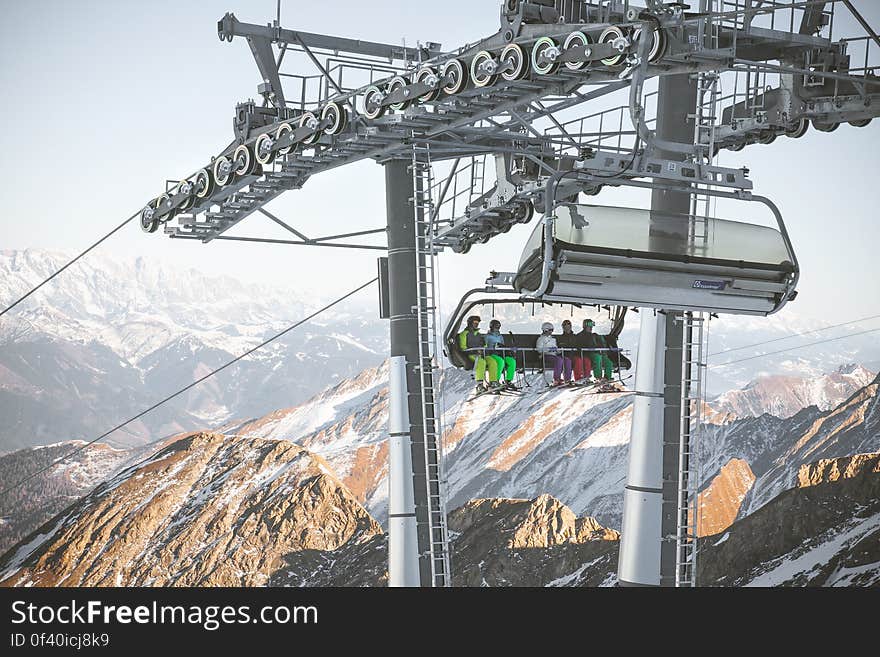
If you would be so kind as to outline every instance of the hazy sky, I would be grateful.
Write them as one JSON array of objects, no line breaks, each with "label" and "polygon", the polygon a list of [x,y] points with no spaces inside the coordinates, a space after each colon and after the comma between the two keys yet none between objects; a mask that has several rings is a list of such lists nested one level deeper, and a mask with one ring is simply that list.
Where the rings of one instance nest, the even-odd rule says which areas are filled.
[{"label": "hazy sky", "polygon": [[[0,173],[4,182],[0,248],[42,248],[80,250],[163,191],[165,179],[192,173],[230,142],[235,102],[255,96],[259,75],[245,40],[219,42],[215,24],[228,10],[246,22],[267,23],[275,17],[275,0],[29,1],[0,0],[4,19],[0,25],[0,83],[3,89]],[[877,209],[880,162],[880,120],[861,130],[845,124],[832,134],[813,132],[798,140],[780,138],[771,146],[752,146],[737,154],[723,150],[721,164],[749,167],[756,192],[772,198],[782,210],[802,266],[801,293],[791,310],[809,317],[838,321],[880,313],[876,263],[880,238]],[[346,291],[374,274],[376,252],[217,242],[208,245],[144,234],[134,222],[102,247],[102,252],[122,257],[142,255],[252,280],[274,280],[326,296]],[[445,0],[440,3],[384,0],[305,2],[285,1],[282,6],[283,27],[384,42],[440,41],[447,49],[492,33],[498,26],[498,0]],[[369,161],[320,175],[266,207],[308,235],[385,227],[384,177],[381,166]],[[475,248],[466,256],[443,256],[443,301],[450,302],[462,291],[482,283],[489,269],[513,270],[534,222]],[[229,234],[289,237],[266,218],[255,214]],[[880,27],[880,2],[855,2],[876,27]]]}]

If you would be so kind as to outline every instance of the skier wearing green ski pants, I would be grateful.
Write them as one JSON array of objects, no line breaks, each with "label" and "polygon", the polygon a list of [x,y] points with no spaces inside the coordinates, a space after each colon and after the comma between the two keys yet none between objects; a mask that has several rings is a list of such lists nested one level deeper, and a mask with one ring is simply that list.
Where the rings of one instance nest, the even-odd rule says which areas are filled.
[{"label": "skier wearing green ski pants", "polygon": [[[502,353],[490,353],[486,356],[489,373],[490,388],[499,383],[502,375],[506,378],[506,387],[512,387],[516,371],[516,362],[514,357]],[[501,350],[505,346],[504,337],[500,332],[501,324],[499,320],[493,319],[490,323],[490,330],[485,336],[486,350],[495,351]]]},{"label": "skier wearing green ski pants", "polygon": [[[482,319],[478,316],[474,315],[467,318],[467,327],[458,334],[459,347],[464,351],[471,349],[480,349],[485,347],[485,338],[479,331],[479,324]],[[474,362],[474,377],[476,384],[476,392],[482,392],[487,389],[484,381],[485,377],[487,362],[486,358],[479,353],[468,353],[468,358]]]},{"label": "skier wearing green ski pants", "polygon": [[[612,361],[607,354],[607,352],[599,352],[589,351],[585,353],[592,363],[593,369],[593,377],[598,381],[609,381],[613,380],[614,370],[614,366]],[[593,333],[593,329],[595,322],[591,319],[585,319],[583,322],[583,329],[579,336],[581,344],[584,348],[606,348],[607,344],[603,336]]]}]

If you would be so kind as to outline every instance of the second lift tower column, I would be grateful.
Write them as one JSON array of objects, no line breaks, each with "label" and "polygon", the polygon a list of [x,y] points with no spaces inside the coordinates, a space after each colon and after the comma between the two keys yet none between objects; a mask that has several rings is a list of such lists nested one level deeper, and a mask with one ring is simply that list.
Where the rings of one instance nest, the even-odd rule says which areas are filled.
[{"label": "second lift tower column", "polygon": [[[627,484],[625,490],[618,574],[619,584],[623,586],[673,586],[675,582],[675,565],[680,420],[681,355],[683,332],[680,312],[643,310],[640,314],[640,335],[637,362]],[[659,77],[656,137],[664,141],[693,144],[697,89],[695,80],[685,74]],[[691,193],[656,189],[652,193],[651,207],[650,250],[654,252],[685,252],[688,240],[688,217],[691,207]],[[683,154],[658,151],[657,156],[672,160],[684,160]]]},{"label": "second lift tower column", "polygon": [[389,586],[431,586],[427,497],[421,392],[421,378],[417,369],[419,362],[419,333],[416,311],[418,299],[415,216],[413,203],[413,176],[408,168],[409,160],[390,160],[384,164],[386,184],[390,334],[389,429]]}]

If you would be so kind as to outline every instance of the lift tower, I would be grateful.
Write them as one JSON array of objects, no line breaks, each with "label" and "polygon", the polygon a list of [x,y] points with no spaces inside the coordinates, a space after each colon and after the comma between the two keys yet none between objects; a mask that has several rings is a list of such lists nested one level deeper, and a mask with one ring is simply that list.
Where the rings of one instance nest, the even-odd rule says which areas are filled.
[{"label": "lift tower", "polygon": [[[208,243],[217,240],[388,250],[391,339],[389,579],[391,585],[449,586],[451,571],[445,521],[441,415],[434,375],[440,361],[437,351],[435,255],[445,250],[463,254],[543,212],[538,238],[536,282],[524,276],[501,277],[525,299],[574,301],[656,309],[644,311],[619,578],[621,583],[695,585],[696,486],[693,444],[699,422],[699,356],[691,353],[704,311],[769,315],[794,297],[799,268],[779,211],[769,200],[753,194],[746,170],[719,166],[712,160],[717,151],[801,136],[810,128],[829,133],[844,123],[861,128],[880,113],[880,78],[876,75],[880,38],[851,0],[699,0],[698,6],[658,0],[502,0],[499,29],[479,41],[446,51],[435,41],[408,47],[285,29],[278,19],[268,25],[246,24],[227,13],[217,24],[220,40],[246,39],[260,72],[259,101],[249,100],[235,106],[233,141],[203,165],[173,181],[144,207],[140,219],[143,230]],[[345,227],[335,234],[312,238],[264,207],[285,192],[301,188],[313,176],[368,158],[386,167],[387,227]],[[560,224],[572,218],[558,201],[620,185],[653,189],[650,238],[637,254],[632,244],[593,245],[559,242]],[[712,218],[696,201],[711,198],[758,201],[771,210],[779,227],[766,242],[786,257],[767,262],[716,254],[735,224]],[[288,231],[288,239],[268,239],[230,233],[256,212]],[[379,233],[388,236],[388,247],[349,240]],[[691,276],[694,267],[717,274],[710,281]],[[609,107],[617,92],[628,95],[628,103]],[[659,92],[643,87],[656,79]],[[721,78],[728,95],[716,93]],[[592,227],[616,225],[596,220]]]}]

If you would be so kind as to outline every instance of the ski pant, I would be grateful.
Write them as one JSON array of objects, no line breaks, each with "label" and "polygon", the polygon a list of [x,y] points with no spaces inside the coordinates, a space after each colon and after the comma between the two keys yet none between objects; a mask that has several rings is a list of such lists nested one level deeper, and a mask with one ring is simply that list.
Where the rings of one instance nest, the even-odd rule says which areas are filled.
[{"label": "ski pant", "polygon": [[477,383],[483,383],[484,381],[487,363],[485,358],[481,356],[471,355],[469,357],[474,363],[474,378]]},{"label": "ski pant", "polygon": [[606,379],[613,379],[613,363],[607,355],[600,353],[595,353],[589,355],[593,368],[593,377],[599,379],[603,374]]},{"label": "ski pant", "polygon": [[499,381],[503,373],[508,382],[513,381],[516,370],[516,362],[514,358],[510,356],[504,356],[497,354],[490,354],[486,356],[490,382],[495,381]]},{"label": "ski pant", "polygon": [[584,355],[571,356],[573,373],[575,380],[580,380],[588,377],[592,365],[588,356]]},{"label": "ski pant", "polygon": [[559,381],[563,380],[563,370],[564,372],[564,380],[570,381],[572,376],[572,358],[550,354],[544,354],[544,362],[545,366],[553,366],[554,370],[554,381]]}]

